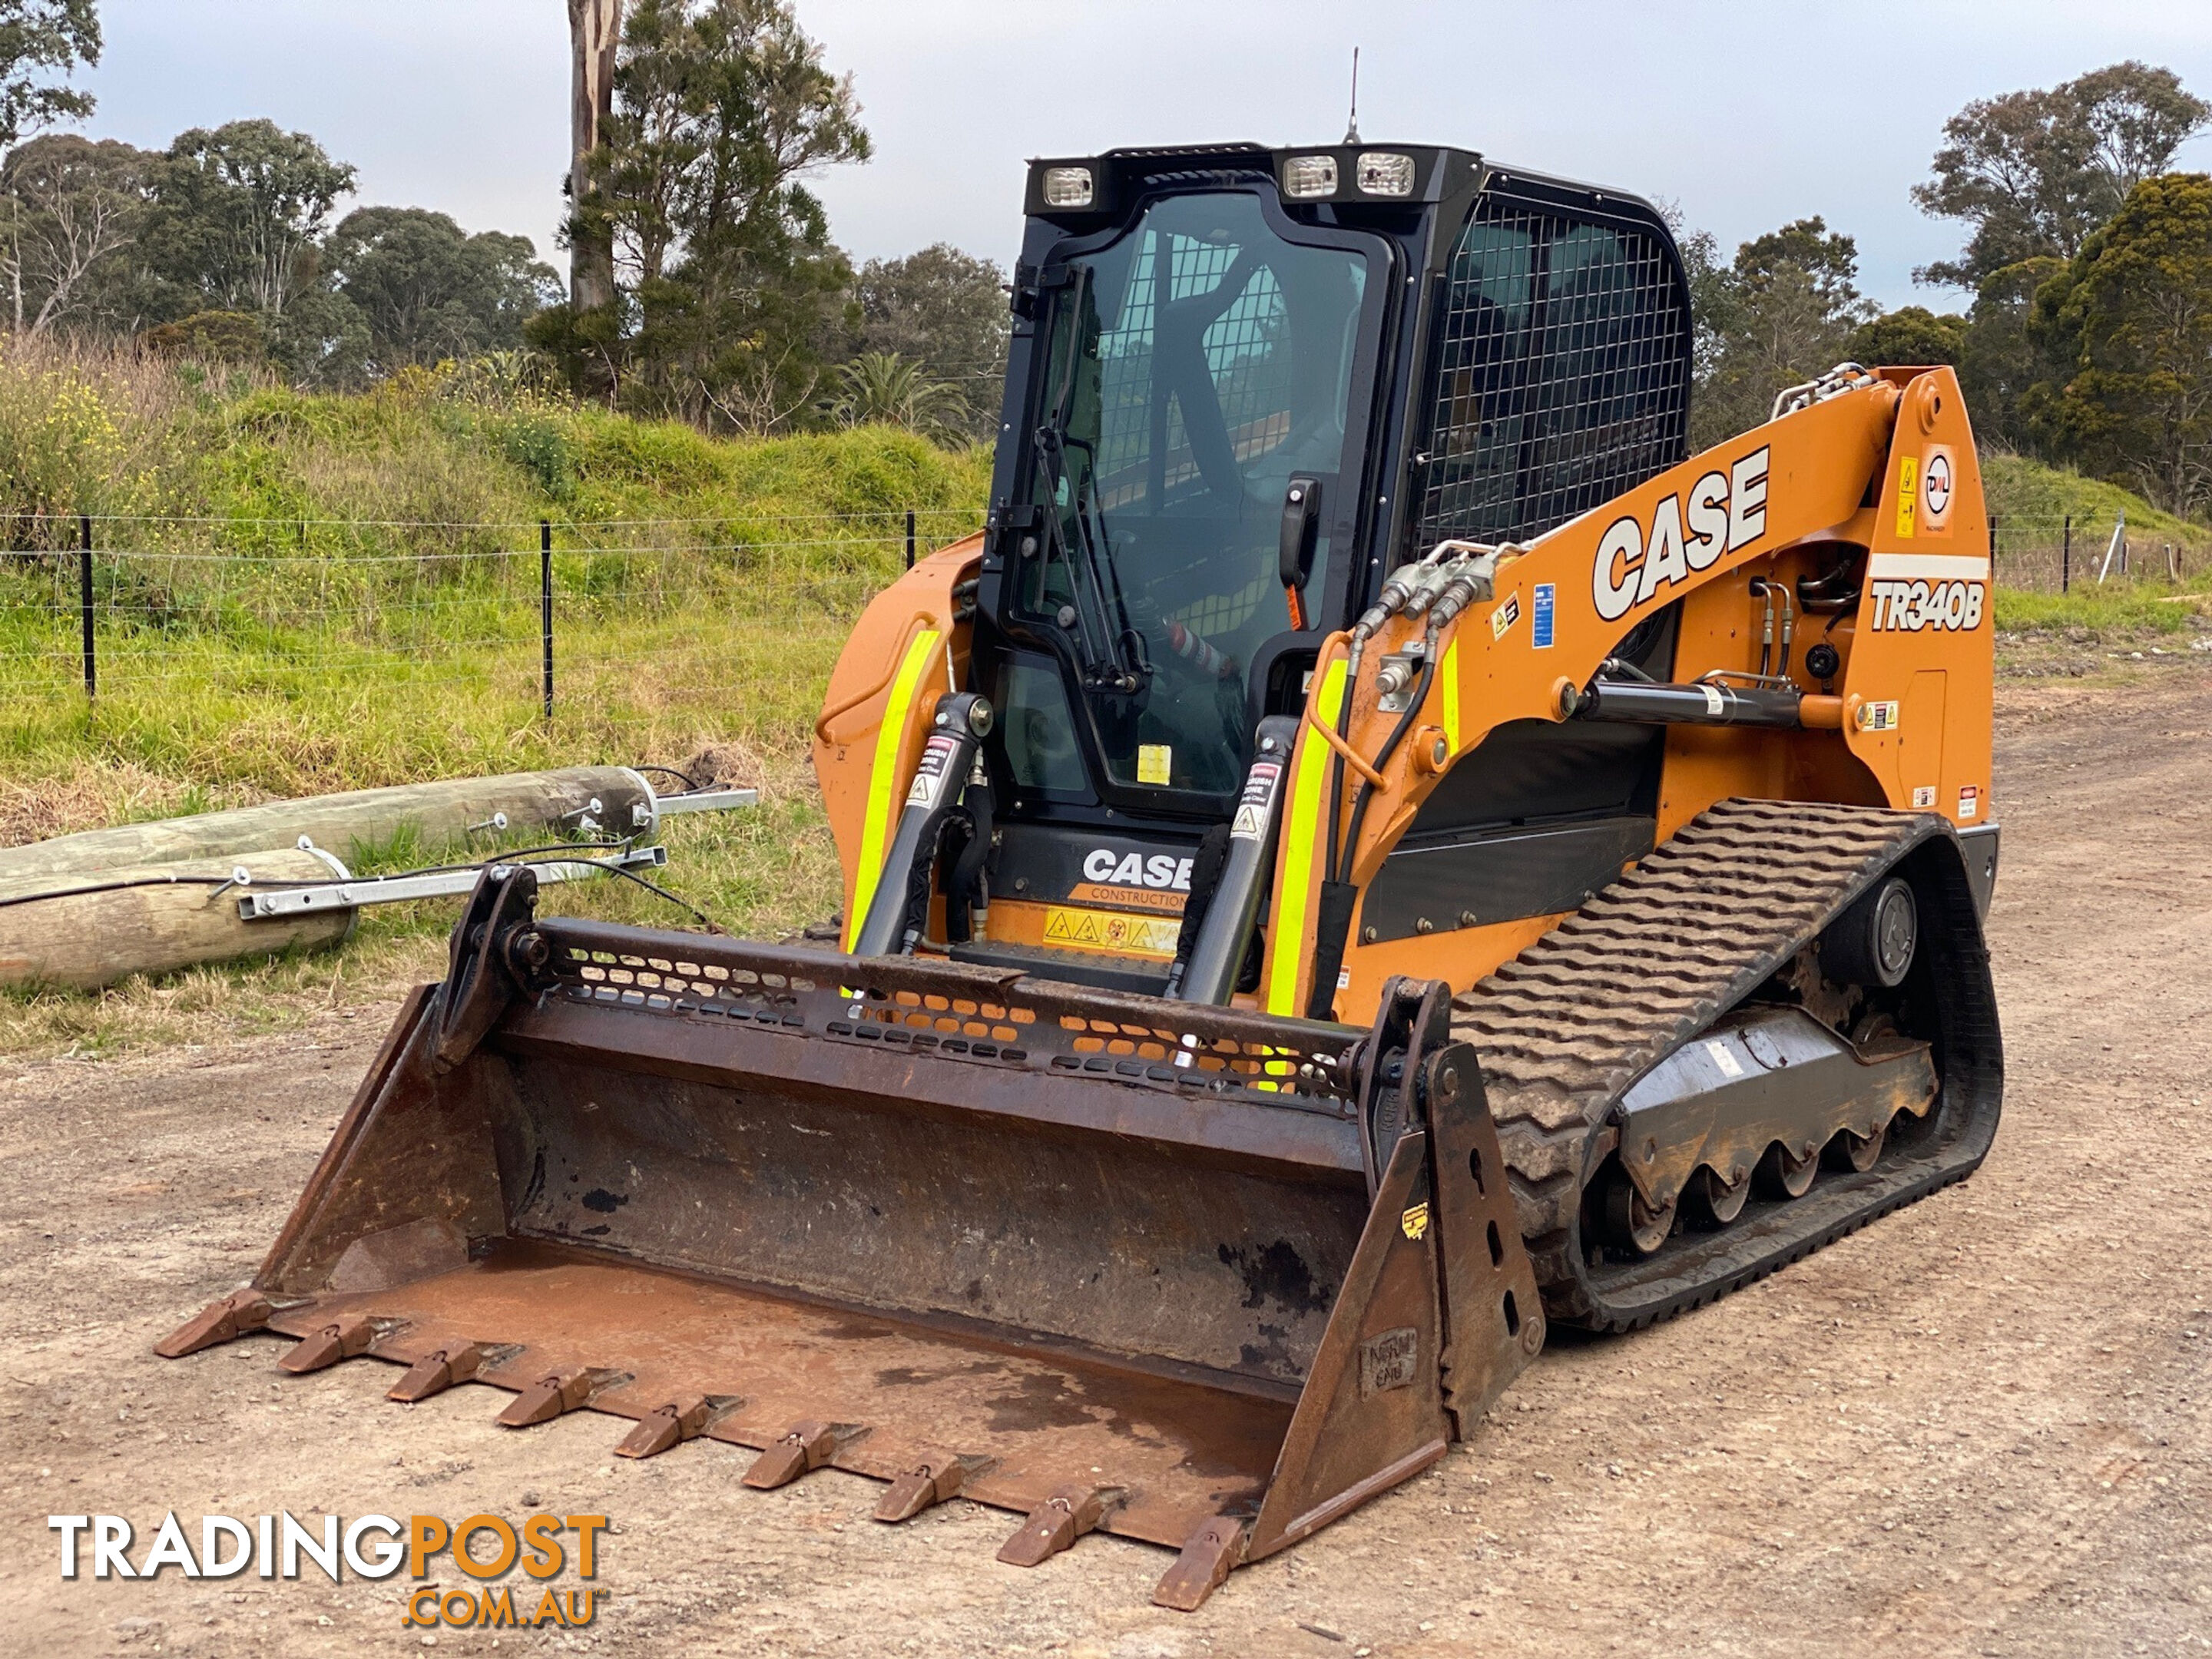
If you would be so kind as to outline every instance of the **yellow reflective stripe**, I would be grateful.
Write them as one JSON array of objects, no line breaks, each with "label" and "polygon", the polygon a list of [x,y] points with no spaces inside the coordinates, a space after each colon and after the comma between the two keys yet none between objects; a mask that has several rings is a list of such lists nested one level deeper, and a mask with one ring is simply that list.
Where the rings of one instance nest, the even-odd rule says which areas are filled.
[{"label": "yellow reflective stripe", "polygon": [[941,636],[938,631],[924,629],[910,642],[893,684],[876,742],[853,902],[848,920],[844,948],[849,951],[854,945],[880,878],[894,813],[902,803],[896,801],[898,763],[915,690]]},{"label": "yellow reflective stripe", "polygon": [[1447,645],[1442,658],[1442,720],[1449,750],[1455,756],[1460,747],[1461,723],[1458,643],[1455,635]]},{"label": "yellow reflective stripe", "polygon": [[[1302,723],[1296,753],[1295,781],[1281,852],[1282,873],[1273,938],[1267,1006],[1269,1012],[1288,1016],[1303,1012],[1297,1007],[1299,974],[1311,942],[1306,932],[1306,910],[1314,887],[1320,817],[1331,750],[1308,723]],[[1317,718],[1333,726],[1340,713],[1344,694],[1346,662],[1340,657],[1326,669],[1315,706]]]}]

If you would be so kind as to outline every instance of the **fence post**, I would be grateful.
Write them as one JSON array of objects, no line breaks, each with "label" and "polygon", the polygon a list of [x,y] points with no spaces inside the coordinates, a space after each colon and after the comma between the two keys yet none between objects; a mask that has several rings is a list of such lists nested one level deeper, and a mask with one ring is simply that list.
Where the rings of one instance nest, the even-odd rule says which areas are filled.
[{"label": "fence post", "polygon": [[1988,517],[1988,553],[1990,567],[1990,580],[1993,586],[1998,580],[1996,569],[1999,548],[1999,532],[2000,515],[1993,511]]},{"label": "fence post", "polygon": [[550,520],[540,520],[541,581],[540,589],[543,702],[544,717],[550,722],[554,714],[554,668],[553,592],[551,556],[552,541]]},{"label": "fence post", "polygon": [[2062,550],[2061,590],[2063,595],[2069,591],[2070,579],[2071,518],[2069,514],[2064,519]]},{"label": "fence post", "polygon": [[905,568],[909,570],[914,568],[916,557],[916,517],[914,509],[908,507],[905,514]]},{"label": "fence post", "polygon": [[96,676],[92,521],[89,515],[80,515],[80,603],[83,681],[88,704],[96,696]]}]

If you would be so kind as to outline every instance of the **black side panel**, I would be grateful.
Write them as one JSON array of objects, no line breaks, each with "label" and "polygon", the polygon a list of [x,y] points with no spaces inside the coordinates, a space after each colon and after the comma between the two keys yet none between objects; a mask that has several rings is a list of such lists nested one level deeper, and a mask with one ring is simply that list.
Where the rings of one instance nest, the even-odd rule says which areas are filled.
[{"label": "black side panel", "polygon": [[1523,827],[1536,820],[1576,815],[1650,813],[1664,732],[1652,727],[1576,723],[1563,725],[1534,718],[1508,722],[1497,727],[1480,746],[1455,763],[1423,804],[1406,837],[1407,846],[1473,829]]},{"label": "black side panel", "polygon": [[1621,815],[1537,829],[1508,830],[1400,847],[1370,886],[1362,910],[1360,936],[1363,943],[1407,937],[1425,930],[1445,931],[1464,925],[1463,914],[1483,924],[1571,911],[1620,876],[1623,865],[1653,850],[1655,819],[1644,815]]}]

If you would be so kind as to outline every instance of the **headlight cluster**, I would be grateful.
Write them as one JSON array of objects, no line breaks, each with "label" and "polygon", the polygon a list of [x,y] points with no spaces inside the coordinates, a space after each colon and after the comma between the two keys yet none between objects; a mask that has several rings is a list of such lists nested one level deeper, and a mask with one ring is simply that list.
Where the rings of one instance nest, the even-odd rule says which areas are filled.
[{"label": "headlight cluster", "polygon": [[[1358,155],[1353,171],[1354,184],[1360,195],[1401,198],[1412,195],[1415,179],[1415,162],[1411,154],[1372,149]],[[1330,154],[1291,156],[1284,166],[1281,185],[1285,196],[1296,200],[1320,199],[1337,194],[1340,183],[1339,160]]]}]

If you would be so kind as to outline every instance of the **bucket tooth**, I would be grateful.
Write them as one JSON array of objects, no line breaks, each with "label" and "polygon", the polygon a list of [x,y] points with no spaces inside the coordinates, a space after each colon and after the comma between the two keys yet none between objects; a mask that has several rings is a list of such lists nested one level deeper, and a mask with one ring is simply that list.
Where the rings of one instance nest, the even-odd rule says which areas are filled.
[{"label": "bucket tooth", "polygon": [[159,1356],[171,1358],[181,1357],[265,1328],[275,1310],[269,1297],[251,1288],[238,1291],[214,1303],[176,1328],[155,1348]]},{"label": "bucket tooth", "polygon": [[357,1316],[337,1321],[305,1337],[277,1360],[280,1368],[291,1374],[302,1375],[321,1370],[365,1352],[379,1334],[373,1321]]},{"label": "bucket tooth", "polygon": [[632,1431],[615,1449],[616,1455],[629,1458],[647,1458],[696,1437],[741,1402],[733,1397],[695,1395],[683,1396],[658,1407],[638,1420]]},{"label": "bucket tooth", "polygon": [[573,1367],[550,1373],[524,1389],[495,1419],[500,1425],[514,1429],[544,1423],[586,1404],[596,1390],[613,1380],[608,1374],[586,1367]]},{"label": "bucket tooth", "polygon": [[927,1509],[956,1496],[963,1487],[969,1476],[988,1468],[993,1460],[982,1457],[933,1456],[896,1477],[872,1517],[881,1522],[896,1523],[909,1520]]},{"label": "bucket tooth", "polygon": [[1036,1566],[1072,1546],[1081,1536],[1098,1527],[1110,1504],[1120,1497],[1119,1489],[1071,1484],[1062,1487],[1030,1513],[1023,1525],[997,1553],[1000,1563],[1027,1567]]},{"label": "bucket tooth", "polygon": [[484,1350],[477,1344],[468,1344],[456,1347],[434,1350],[416,1361],[387,1392],[387,1400],[412,1404],[437,1395],[459,1382],[473,1379],[485,1362]]},{"label": "bucket tooth", "polygon": [[1180,1611],[1195,1612],[1242,1560],[1248,1533],[1245,1522],[1225,1516],[1215,1516],[1200,1526],[1186,1542],[1179,1556],[1154,1589],[1153,1604]]},{"label": "bucket tooth", "polygon": [[744,1477],[744,1485],[760,1490],[774,1490],[831,1461],[843,1443],[859,1437],[859,1426],[808,1420],[795,1425],[760,1455]]}]

